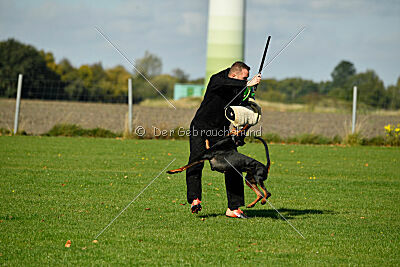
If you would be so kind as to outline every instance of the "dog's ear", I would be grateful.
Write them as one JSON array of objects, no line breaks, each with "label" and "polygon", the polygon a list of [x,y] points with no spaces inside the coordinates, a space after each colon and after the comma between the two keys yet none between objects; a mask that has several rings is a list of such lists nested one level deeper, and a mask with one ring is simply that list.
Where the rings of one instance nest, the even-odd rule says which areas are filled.
[{"label": "dog's ear", "polygon": [[210,149],[209,140],[207,139],[206,138],[205,143],[206,149]]}]

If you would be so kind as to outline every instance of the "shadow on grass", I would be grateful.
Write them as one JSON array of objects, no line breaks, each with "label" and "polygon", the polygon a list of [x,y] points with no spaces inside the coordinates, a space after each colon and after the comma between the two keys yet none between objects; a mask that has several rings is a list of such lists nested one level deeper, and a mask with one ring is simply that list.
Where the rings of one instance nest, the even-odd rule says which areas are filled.
[{"label": "shadow on grass", "polygon": [[[281,208],[277,210],[287,219],[294,219],[299,216],[307,215],[324,214],[336,214],[332,211],[328,210],[302,209],[304,210],[296,209],[291,209]],[[283,219],[274,209],[262,210],[252,210],[246,209],[245,211],[246,215],[250,218],[255,217],[262,217],[267,218],[278,219],[283,220]],[[212,213],[214,214],[205,214],[198,217],[204,218],[217,217],[226,215],[223,213],[220,214]]]}]

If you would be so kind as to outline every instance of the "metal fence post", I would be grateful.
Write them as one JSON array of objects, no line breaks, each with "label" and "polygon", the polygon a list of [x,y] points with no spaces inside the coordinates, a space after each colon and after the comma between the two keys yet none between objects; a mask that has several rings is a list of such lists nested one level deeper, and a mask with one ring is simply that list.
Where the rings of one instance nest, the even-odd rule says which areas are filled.
[{"label": "metal fence post", "polygon": [[356,112],[357,96],[357,86],[354,86],[353,89],[353,102],[352,119],[352,134],[356,133],[355,132],[356,118]]},{"label": "metal fence post", "polygon": [[129,109],[128,114],[129,123],[128,121],[129,130],[129,134],[132,133],[132,102],[133,104],[132,97],[132,80],[130,77],[128,80],[128,107]]},{"label": "metal fence post", "polygon": [[14,124],[14,133],[15,135],[18,131],[19,115],[20,107],[21,95],[22,85],[23,75],[19,73],[18,80],[17,94],[16,103],[15,117]]}]

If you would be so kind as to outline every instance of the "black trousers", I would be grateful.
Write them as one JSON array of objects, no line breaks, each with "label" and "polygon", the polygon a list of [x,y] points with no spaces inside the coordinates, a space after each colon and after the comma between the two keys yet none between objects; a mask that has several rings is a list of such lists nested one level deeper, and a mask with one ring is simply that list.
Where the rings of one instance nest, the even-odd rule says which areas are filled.
[{"label": "black trousers", "polygon": [[[233,169],[225,173],[225,182],[227,195],[228,205],[228,209],[234,210],[244,205],[244,187],[243,180],[242,176]],[[186,170],[187,197],[187,201],[191,204],[195,198],[196,200],[198,197],[201,201],[202,195],[202,185],[201,180],[204,163],[192,167]],[[190,152],[189,163],[191,163],[198,159],[204,152],[206,149],[205,144],[205,140],[208,139],[211,147],[220,137],[206,137],[199,134],[190,134]],[[191,130],[194,128],[191,126]]]}]

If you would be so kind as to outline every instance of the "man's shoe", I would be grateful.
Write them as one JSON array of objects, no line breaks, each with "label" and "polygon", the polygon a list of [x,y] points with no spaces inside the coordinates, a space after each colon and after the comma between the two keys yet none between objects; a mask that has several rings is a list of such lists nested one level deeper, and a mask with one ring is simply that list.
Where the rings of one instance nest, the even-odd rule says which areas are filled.
[{"label": "man's shoe", "polygon": [[235,210],[231,210],[228,208],[226,212],[226,216],[229,217],[234,218],[238,218],[247,219],[248,218],[240,208],[239,208]]},{"label": "man's shoe", "polygon": [[197,213],[202,210],[201,202],[198,198],[194,200],[193,201],[191,205],[191,212],[193,213]]}]

